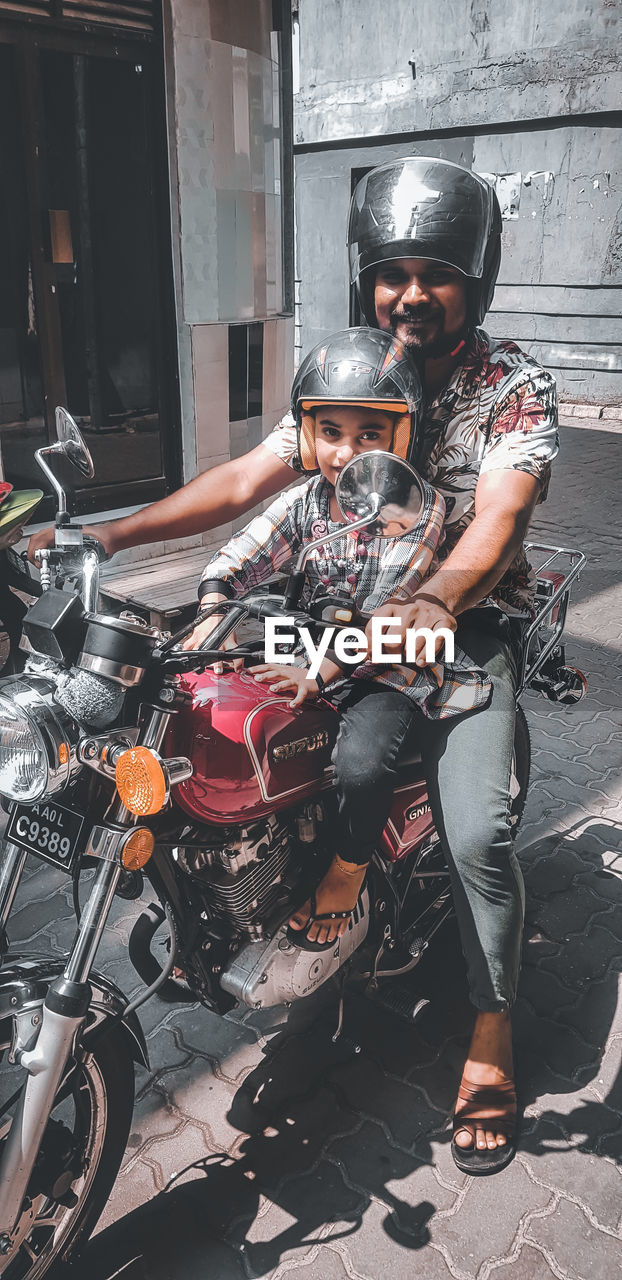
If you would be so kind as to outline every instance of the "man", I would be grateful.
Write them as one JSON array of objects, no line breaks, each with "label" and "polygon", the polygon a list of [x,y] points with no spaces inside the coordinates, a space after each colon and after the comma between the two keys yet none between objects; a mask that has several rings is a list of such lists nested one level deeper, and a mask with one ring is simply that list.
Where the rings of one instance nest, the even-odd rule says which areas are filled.
[{"label": "man", "polygon": [[455,626],[460,647],[493,678],[493,695],[489,707],[451,726],[424,726],[422,749],[433,814],[446,853],[459,912],[472,1002],[478,1011],[456,1110],[452,1150],[457,1166],[471,1173],[495,1172],[512,1157],[514,1104],[510,1014],[518,977],[524,896],[520,871],[512,847],[508,823],[509,792],[515,707],[515,634],[520,616],[529,616],[534,583],[521,546],[535,503],[546,496],[550,462],[557,448],[555,383],[511,343],[492,343],[478,327],[491,303],[499,265],[501,221],[497,201],[488,185],[457,166],[420,157],[373,170],[354,191],[350,217],[350,265],[368,322],[392,329],[398,339],[425,360],[426,406],[418,465],[424,476],[440,491],[446,502],[446,555],[439,572],[416,593],[411,604],[392,609],[402,628]]},{"label": "man", "polygon": [[[524,895],[509,828],[509,787],[514,732],[517,628],[530,611],[534,582],[521,547],[535,504],[546,496],[550,463],[557,449],[555,384],[552,378],[511,343],[494,343],[478,328],[491,303],[500,260],[501,216],[492,187],[460,166],[426,157],[409,157],[371,171],[356,187],[351,206],[349,232],[350,269],[368,325],[391,331],[420,360],[426,396],[420,447],[415,462],[425,478],[438,489],[447,503],[445,557],[440,570],[417,591],[410,604],[384,604],[381,614],[398,619],[402,636],[409,627],[452,628],[463,651],[492,677],[493,695],[488,707],[452,723],[427,724],[420,738],[432,809],[451,872],[454,896],[460,901],[461,933],[476,1020],[457,1105],[452,1153],[459,1167],[473,1173],[495,1172],[512,1158],[515,1103],[509,1009],[515,996],[519,967]],[[110,552],[148,540],[196,532],[229,520],[290,482],[295,465],[295,430],[285,425],[250,454],[196,479],[186,489],[125,520],[95,530]],[[318,911],[348,906],[346,886],[332,883],[317,892]]]}]

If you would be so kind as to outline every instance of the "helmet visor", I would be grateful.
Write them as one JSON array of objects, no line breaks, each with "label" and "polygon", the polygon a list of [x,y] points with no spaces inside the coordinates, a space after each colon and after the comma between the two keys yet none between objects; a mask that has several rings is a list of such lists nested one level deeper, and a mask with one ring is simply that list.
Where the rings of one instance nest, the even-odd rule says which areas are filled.
[{"label": "helmet visor", "polygon": [[323,397],[315,397],[311,399],[302,398],[298,403],[304,412],[309,412],[327,403],[334,404],[337,408],[346,407],[366,408],[382,412],[401,414],[410,412],[410,407],[406,402],[398,399],[391,400],[387,399],[377,400],[359,399],[352,397],[337,401],[334,395]]},{"label": "helmet visor", "polygon": [[424,157],[411,157],[373,169],[358,183],[351,201],[348,236],[351,282],[355,283],[362,271],[383,261],[404,257],[429,259],[446,263],[469,277],[482,278],[493,209],[492,190],[483,179],[453,163]]}]

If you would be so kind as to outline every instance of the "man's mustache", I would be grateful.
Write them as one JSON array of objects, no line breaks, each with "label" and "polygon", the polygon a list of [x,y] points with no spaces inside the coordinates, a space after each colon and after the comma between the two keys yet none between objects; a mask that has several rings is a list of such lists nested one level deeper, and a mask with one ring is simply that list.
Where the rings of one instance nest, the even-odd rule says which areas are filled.
[{"label": "man's mustache", "polygon": [[422,307],[405,307],[401,309],[394,309],[389,320],[393,329],[400,323],[424,323],[430,320],[442,318],[443,314],[438,308]]}]

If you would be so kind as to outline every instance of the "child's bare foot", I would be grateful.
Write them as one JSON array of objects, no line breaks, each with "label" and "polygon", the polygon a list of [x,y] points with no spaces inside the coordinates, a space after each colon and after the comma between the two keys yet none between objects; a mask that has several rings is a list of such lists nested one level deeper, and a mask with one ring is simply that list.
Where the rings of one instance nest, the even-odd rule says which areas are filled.
[{"label": "child's bare foot", "polygon": [[[334,942],[346,931],[349,916],[356,905],[368,864],[349,863],[336,856],[312,897],[291,916],[289,923],[292,932],[304,933],[305,942],[321,944]],[[341,919],[319,919],[334,912],[336,916],[343,912]]]}]

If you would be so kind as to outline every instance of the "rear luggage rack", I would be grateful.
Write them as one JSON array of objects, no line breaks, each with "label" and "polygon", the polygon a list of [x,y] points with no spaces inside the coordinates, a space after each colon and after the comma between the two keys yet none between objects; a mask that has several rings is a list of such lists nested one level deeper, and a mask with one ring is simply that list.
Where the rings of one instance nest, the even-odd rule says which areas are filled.
[{"label": "rear luggage rack", "polygon": [[518,695],[534,680],[550,656],[559,645],[564,628],[571,586],[578,578],[586,563],[586,557],[581,551],[534,542],[524,544],[530,560],[542,556],[541,562],[534,564],[537,580],[535,603],[536,615],[526,631],[524,639],[521,677],[519,681]]}]

